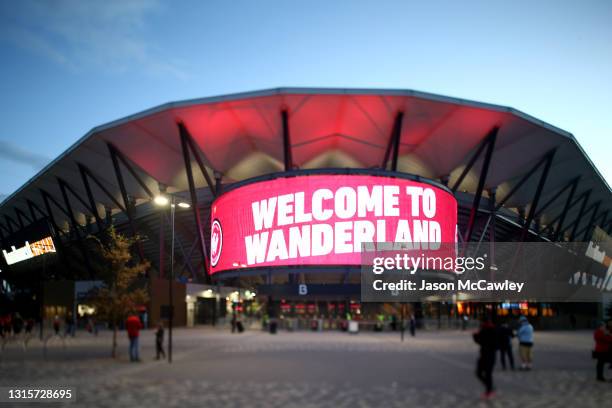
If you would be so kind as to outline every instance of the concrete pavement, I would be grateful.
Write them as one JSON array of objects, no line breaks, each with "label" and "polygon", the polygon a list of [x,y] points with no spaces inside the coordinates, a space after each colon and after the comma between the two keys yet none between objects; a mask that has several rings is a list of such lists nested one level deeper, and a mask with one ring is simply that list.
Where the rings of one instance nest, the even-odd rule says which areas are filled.
[{"label": "concrete pavement", "polygon": [[[280,332],[275,337],[257,330],[233,335],[226,331],[207,329],[179,329],[174,332],[174,364],[154,360],[154,336],[152,331],[144,331],[141,336],[141,363],[128,363],[126,333],[120,333],[119,359],[109,359],[111,339],[109,332],[102,332],[97,338],[81,332],[76,338],[67,340],[65,346],[59,341],[51,342],[45,357],[39,341],[33,340],[25,352],[18,344],[9,344],[0,356],[0,386],[35,385],[71,385],[77,388],[77,402],[65,406],[110,407],[166,406],[170,407],[233,406],[309,407],[387,407],[424,406],[431,407],[506,406],[513,407],[548,406],[607,406],[612,400],[612,384],[594,382],[594,361],[590,359],[591,332],[537,332],[534,351],[535,369],[530,372],[503,372],[497,363],[495,374],[497,397],[489,402],[480,402],[481,386],[473,374],[477,349],[470,332],[448,331],[420,331],[415,338],[407,337],[402,344],[397,333],[362,333],[355,335],[338,332]],[[612,379],[612,369],[606,373]]]}]

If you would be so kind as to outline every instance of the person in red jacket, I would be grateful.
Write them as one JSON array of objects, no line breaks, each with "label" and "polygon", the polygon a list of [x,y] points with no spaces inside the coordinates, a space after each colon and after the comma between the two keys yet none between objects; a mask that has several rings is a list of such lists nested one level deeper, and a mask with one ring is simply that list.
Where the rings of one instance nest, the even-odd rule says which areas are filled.
[{"label": "person in red jacket", "polygon": [[130,315],[127,319],[126,323],[126,327],[130,343],[129,347],[130,361],[135,362],[140,361],[139,356],[139,333],[143,326],[138,316],[136,315]]},{"label": "person in red jacket", "polygon": [[611,361],[612,353],[612,333],[609,332],[612,328],[612,320],[607,321],[607,331],[606,326],[603,321],[594,332],[595,348],[593,355],[597,361],[596,370],[597,381],[605,381],[603,374],[604,366],[606,362]]}]

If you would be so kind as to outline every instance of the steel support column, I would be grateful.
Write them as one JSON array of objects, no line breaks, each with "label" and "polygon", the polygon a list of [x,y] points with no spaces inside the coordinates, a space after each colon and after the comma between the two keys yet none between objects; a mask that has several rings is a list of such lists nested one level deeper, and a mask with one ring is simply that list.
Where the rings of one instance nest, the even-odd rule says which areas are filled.
[{"label": "steel support column", "polygon": [[41,189],[41,194],[43,198],[43,200],[48,216],[50,222],[55,231],[59,234],[60,230],[58,224],[57,224],[51,208],[49,200],[46,193],[42,190]]},{"label": "steel support column", "polygon": [[34,221],[35,220],[29,217],[31,216],[29,216],[21,210],[17,208],[16,207],[16,211],[20,213],[24,219],[26,219],[29,223],[33,223]]},{"label": "steel support column", "polygon": [[132,204],[129,199],[123,176],[121,170],[118,158],[118,150],[109,143],[108,147],[111,157],[116,178],[120,188],[120,190],[124,204],[125,212],[129,222],[133,237],[137,239],[137,249],[139,257],[142,262],[145,259],[142,244],[138,238],[138,232],[135,223]]},{"label": "steel support column", "polygon": [[283,147],[284,163],[285,171],[289,171],[293,169],[293,162],[292,157],[291,142],[289,130],[289,123],[288,114],[287,110],[282,110],[281,113],[282,125]]},{"label": "steel support column", "polygon": [[609,214],[609,210],[607,210],[604,214],[603,212],[602,220],[600,225],[601,229],[605,231],[605,226],[607,223],[608,216]]},{"label": "steel support column", "polygon": [[389,139],[381,165],[381,168],[386,169],[388,168],[388,163],[391,157],[393,151],[393,157],[397,157],[395,150],[399,148],[399,140],[401,136],[401,132],[403,117],[403,112],[398,112],[394,120],[394,121]]},{"label": "steel support column", "polygon": [[[291,149],[291,136],[289,132],[289,113],[284,108],[281,112],[281,117],[283,129],[283,156],[285,163],[285,171],[293,170],[293,155]],[[289,272],[289,284],[294,282],[295,275]]]},{"label": "steel support column", "polygon": [[459,187],[482,153],[487,145],[492,150],[491,143],[495,144],[496,137],[499,129],[498,127],[494,127],[485,137],[481,142],[478,147],[476,151],[472,156],[460,175],[457,180],[452,187],[451,190],[455,193]]},{"label": "steel support column", "polygon": [[190,154],[188,148],[188,132],[185,126],[181,123],[178,124],[179,130],[179,134],[184,162],[190,194],[191,204],[193,211],[196,228],[196,235],[200,252],[204,263],[204,276],[208,281],[208,256],[205,244],[204,233],[199,210],[196,189],[191,164]]},{"label": "steel support column", "polygon": [[535,215],[535,219],[536,218],[540,217],[546,209],[558,199],[566,190],[571,189],[575,190],[575,189],[580,179],[580,175],[567,184],[544,204],[539,207]]},{"label": "steel support column", "polygon": [[102,221],[99,215],[96,203],[94,197],[86,172],[85,168],[79,163],[77,164],[82,181],[85,188],[90,207],[94,216],[99,232],[103,232],[104,228]]},{"label": "steel support column", "polygon": [[496,223],[496,188],[489,189],[489,208],[490,212],[489,235],[489,242],[490,244],[489,255],[490,273],[491,281],[495,281],[495,261]]},{"label": "steel support column", "polygon": [[577,230],[584,213],[585,209],[590,197],[591,191],[589,191],[584,194],[582,203],[577,217],[573,226],[572,231],[570,237],[570,242],[573,242],[576,237]]},{"label": "steel support column", "polygon": [[[191,257],[196,246],[198,246],[198,242],[197,240],[193,242],[188,252],[185,251],[185,247],[179,238],[175,236],[175,241],[178,242],[181,252],[183,260],[183,264],[179,270],[179,275],[182,275],[186,268],[188,269],[193,279],[197,281],[197,275],[193,269],[191,261]],[[201,265],[204,267],[206,265]],[[176,277],[176,271],[175,274]]]},{"label": "steel support column", "polygon": [[551,152],[547,154],[545,164],[537,186],[535,194],[530,206],[529,212],[525,221],[525,224],[522,231],[521,236],[520,242],[523,242],[527,236],[530,226],[534,219],[537,209],[539,201],[550,171],[556,150],[552,150]]},{"label": "steel support column", "polygon": [[9,235],[13,234],[12,233],[9,228],[8,228],[4,225],[0,223],[0,230],[2,230],[2,229]]},{"label": "steel support column", "polygon": [[[63,247],[63,243],[60,236],[61,231],[56,221],[52,211],[50,202],[49,197],[47,192],[41,189],[40,191],[43,198],[43,202],[48,215],[47,217],[53,229],[52,233],[52,237],[58,247],[59,251],[59,255],[62,262],[67,270],[71,270],[71,267]],[[41,210],[32,203],[40,212]]]},{"label": "steel support column", "polygon": [[57,179],[62,189],[66,191],[66,197],[68,191],[80,202],[82,206],[88,210],[90,214],[96,218],[96,222],[98,221],[98,217],[97,210],[95,204],[91,205],[91,200],[89,203],[82,199],[76,191],[64,180],[58,177]]},{"label": "steel support column", "polygon": [[[573,208],[575,205],[582,202],[584,198],[587,194],[587,192],[585,192],[575,199],[573,201],[569,206],[569,209]],[[547,227],[547,229],[550,229],[552,233],[552,225],[558,221],[561,217],[561,215],[558,215],[555,219],[551,221]],[[573,227],[574,223],[571,223],[571,224],[562,228],[560,234],[562,235]]]},{"label": "steel support column", "polygon": [[541,166],[547,162],[549,155],[555,150],[552,150],[548,153],[540,160],[527,172],[525,174],[518,183],[515,184],[511,191],[507,193],[505,197],[497,204],[497,210],[503,207],[503,206],[519,189],[539,168]]},{"label": "steel support column", "polygon": [[204,177],[206,182],[214,197],[216,197],[219,193],[217,186],[211,179],[201,158],[196,145],[191,135],[184,124],[185,123],[180,122],[178,123],[179,131],[182,127],[182,136],[185,140],[190,148],[191,152],[195,159],[201,172]]},{"label": "steel support column", "polygon": [[[487,147],[481,170],[478,184],[471,209],[466,232],[464,237],[464,241],[467,245],[471,239],[473,233],[474,225],[482,196],[488,173],[492,156],[494,149],[497,135],[499,128],[495,127],[487,137],[488,140]],[[458,184],[456,184],[457,188]]]},{"label": "steel support column", "polygon": [[164,207],[160,210],[160,214],[159,245],[159,267],[158,265],[159,273],[159,278],[162,279],[164,275],[165,261],[165,220],[166,216]]},{"label": "steel support column", "polygon": [[28,207],[30,212],[30,215],[33,221],[33,222],[37,221],[37,218],[35,213],[34,208],[32,205],[31,201],[27,200]]},{"label": "steel support column", "polygon": [[24,225],[23,219],[21,214],[22,214],[18,208],[14,207],[15,213],[17,217],[17,219],[21,229],[24,229],[25,227],[25,223]]},{"label": "steel support column", "polygon": [[136,181],[149,197],[151,199],[155,198],[155,196],[138,174],[132,166],[129,161],[117,147],[110,143],[107,144],[111,154],[113,161],[113,165],[116,161],[118,167],[118,159],[122,162],[124,166]]},{"label": "steel support column", "polygon": [[70,222],[75,233],[77,239],[80,240],[81,238],[80,230],[80,226],[77,222],[73,212],[71,204],[68,197],[66,187],[62,181],[59,178],[58,181],[62,195],[68,214]]},{"label": "steel support column", "polygon": [[404,115],[402,111],[397,114],[396,120],[394,126],[394,136],[393,141],[394,141],[392,158],[391,167],[391,171],[397,171],[400,145],[401,137],[401,133],[403,121],[403,117]]},{"label": "steel support column", "polygon": [[216,173],[215,176],[215,189],[216,195],[221,194],[223,189],[222,178],[222,174],[220,173]]},{"label": "steel support column", "polygon": [[70,216],[69,212],[50,194],[46,191],[42,189],[40,189],[41,193],[47,198],[49,202],[54,204],[57,208],[69,218]]},{"label": "steel support column", "polygon": [[580,178],[578,177],[572,184],[569,194],[563,209],[556,229],[553,235],[553,241],[557,241],[561,233],[565,219],[569,210],[572,201]]},{"label": "steel support column", "polygon": [[14,224],[15,228],[16,226],[17,232],[20,228],[19,225],[11,218],[7,215],[6,214],[4,215],[6,222],[6,224],[12,235],[15,232],[11,224]]},{"label": "steel support column", "polygon": [[587,242],[589,238],[589,234],[591,231],[593,227],[599,208],[601,204],[601,200],[594,205],[594,208],[590,219],[589,222],[586,227],[585,230],[583,237],[583,242]]},{"label": "steel support column", "polygon": [[[174,222],[175,224],[175,230],[179,231],[182,235],[193,242],[190,252],[191,255],[195,243],[195,246],[198,246],[197,236],[193,236],[193,240],[191,238],[194,230],[189,230],[180,220],[175,218]],[[178,245],[181,250],[181,254],[183,255],[183,261],[185,261],[186,252],[185,252],[183,243],[177,235],[174,240]],[[208,259],[200,257],[200,261],[195,266],[196,270],[206,267],[205,261]],[[195,277],[196,275],[193,268],[193,265],[190,261],[187,266],[191,274]],[[170,219],[166,219],[166,223],[170,223]],[[182,270],[184,270],[184,264]]]},{"label": "steel support column", "polygon": [[80,231],[80,226],[76,220],[67,192],[67,186],[62,180],[58,178],[58,181],[64,202],[64,203],[69,214],[69,218],[75,232],[77,243],[87,270],[91,278],[93,278],[94,274],[89,261],[89,257],[86,250]]},{"label": "steel support column", "polygon": [[111,226],[112,226],[112,208],[109,206],[105,206],[105,216],[104,220],[107,228]]},{"label": "steel support column", "polygon": [[87,177],[91,178],[91,179],[100,189],[121,211],[126,212],[126,208],[118,201],[98,179],[93,172],[81,163],[77,163],[81,172]]}]

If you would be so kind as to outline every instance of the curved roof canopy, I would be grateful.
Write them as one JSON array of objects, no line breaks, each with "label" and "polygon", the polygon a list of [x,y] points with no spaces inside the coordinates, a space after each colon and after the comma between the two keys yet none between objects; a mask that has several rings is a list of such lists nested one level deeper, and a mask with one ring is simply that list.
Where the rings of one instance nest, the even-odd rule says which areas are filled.
[{"label": "curved roof canopy", "polygon": [[[551,151],[555,151],[549,175],[544,186],[540,206],[553,198],[574,180],[579,179],[574,196],[576,200],[589,191],[588,206],[599,204],[597,213],[602,214],[612,208],[611,190],[571,134],[510,108],[407,90],[281,88],[268,90],[170,103],[94,128],[18,190],[3,201],[0,207],[0,223],[6,224],[30,213],[32,205],[45,210],[42,189],[63,206],[62,180],[79,223],[84,224],[91,219],[86,190],[79,164],[98,180],[89,184],[101,217],[106,207],[119,212],[123,203],[108,144],[115,147],[134,172],[123,171],[127,193],[138,203],[150,200],[151,194],[158,194],[160,182],[171,191],[181,191],[189,189],[177,123],[183,123],[191,136],[209,173],[221,173],[224,183],[284,170],[284,131],[282,112],[286,112],[292,162],[295,168],[378,168],[386,166],[384,161],[398,113],[403,113],[399,145],[398,170],[434,179],[448,178],[451,187],[493,127],[499,127],[485,188],[497,188],[498,202]],[[507,208],[528,207],[533,199],[542,167],[503,204]],[[474,193],[485,154],[481,154],[458,189]],[[555,199],[540,215],[542,223],[554,222],[563,209],[565,198]],[[53,203],[50,207],[59,225],[68,226],[69,215]],[[196,187],[206,189],[207,185],[192,154],[191,158]],[[577,218],[580,205],[574,205],[566,217],[570,222]],[[146,188],[137,182],[140,177]]]}]

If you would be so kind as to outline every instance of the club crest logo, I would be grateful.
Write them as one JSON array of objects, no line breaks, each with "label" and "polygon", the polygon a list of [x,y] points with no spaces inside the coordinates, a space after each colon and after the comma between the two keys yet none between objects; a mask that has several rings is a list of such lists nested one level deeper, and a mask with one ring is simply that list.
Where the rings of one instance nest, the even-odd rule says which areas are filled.
[{"label": "club crest logo", "polygon": [[219,221],[215,219],[212,224],[211,231],[211,264],[214,268],[216,266],[220,258],[222,250],[223,240],[223,235],[221,225]]}]

